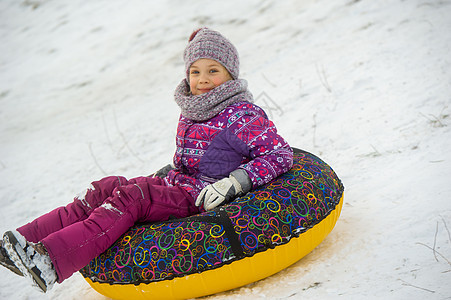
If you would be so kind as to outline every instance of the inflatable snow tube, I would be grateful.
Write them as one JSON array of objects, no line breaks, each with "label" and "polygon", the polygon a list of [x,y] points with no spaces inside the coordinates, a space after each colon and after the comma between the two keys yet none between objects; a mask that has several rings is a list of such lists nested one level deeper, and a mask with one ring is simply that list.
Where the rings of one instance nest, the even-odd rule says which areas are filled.
[{"label": "inflatable snow tube", "polygon": [[204,296],[236,288],[259,280],[278,272],[299,260],[314,249],[332,230],[340,214],[343,198],[343,185],[332,169],[319,158],[307,152],[295,149],[293,169],[268,184],[228,204],[212,211],[181,219],[149,224],[140,224],[133,227],[120,238],[105,252],[93,260],[80,271],[91,286],[101,294],[114,299],[183,299]]}]

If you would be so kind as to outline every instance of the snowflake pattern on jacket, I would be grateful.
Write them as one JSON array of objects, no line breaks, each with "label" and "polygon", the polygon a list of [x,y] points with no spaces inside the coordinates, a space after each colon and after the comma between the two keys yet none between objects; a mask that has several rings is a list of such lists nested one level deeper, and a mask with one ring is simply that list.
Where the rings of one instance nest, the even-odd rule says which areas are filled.
[{"label": "snowflake pattern on jacket", "polygon": [[239,168],[246,170],[253,184],[253,189],[269,182],[290,169],[293,163],[293,151],[286,141],[278,134],[273,122],[268,119],[265,112],[255,104],[246,101],[230,105],[214,117],[206,121],[196,122],[186,118],[181,115],[179,121],[177,130],[176,143],[177,148],[174,157],[175,169],[170,171],[165,179],[169,185],[177,185],[184,188],[195,200],[204,187],[218,180],[228,176],[233,171]]}]

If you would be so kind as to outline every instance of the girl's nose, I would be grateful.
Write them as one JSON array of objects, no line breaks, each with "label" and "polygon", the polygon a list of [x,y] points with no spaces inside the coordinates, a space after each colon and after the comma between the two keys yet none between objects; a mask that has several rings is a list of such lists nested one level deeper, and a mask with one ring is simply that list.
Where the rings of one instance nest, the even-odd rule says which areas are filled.
[{"label": "girl's nose", "polygon": [[207,74],[201,74],[199,80],[199,81],[203,83],[208,82],[208,76],[205,75]]}]

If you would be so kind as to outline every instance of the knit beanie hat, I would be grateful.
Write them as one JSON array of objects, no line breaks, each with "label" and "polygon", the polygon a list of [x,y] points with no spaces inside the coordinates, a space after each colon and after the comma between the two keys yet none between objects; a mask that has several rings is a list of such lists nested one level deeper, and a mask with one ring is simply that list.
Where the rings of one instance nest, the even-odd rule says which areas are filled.
[{"label": "knit beanie hat", "polygon": [[192,64],[199,59],[204,58],[212,59],[222,64],[229,72],[233,79],[238,79],[239,75],[239,58],[237,50],[229,40],[216,31],[206,28],[202,28],[193,32],[190,38],[187,46],[184,51],[185,70],[188,82],[189,80],[189,70]]}]

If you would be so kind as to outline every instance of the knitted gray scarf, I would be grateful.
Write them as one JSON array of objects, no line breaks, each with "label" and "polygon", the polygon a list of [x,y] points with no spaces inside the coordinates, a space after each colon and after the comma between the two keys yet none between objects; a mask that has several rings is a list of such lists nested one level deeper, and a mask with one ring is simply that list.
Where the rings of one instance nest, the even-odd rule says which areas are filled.
[{"label": "knitted gray scarf", "polygon": [[177,87],[175,91],[175,100],[181,109],[181,113],[184,117],[194,121],[205,121],[215,116],[225,108],[232,104],[244,101],[253,102],[253,96],[247,89],[247,81],[243,79],[231,80],[226,82],[206,93],[199,95],[192,95],[186,79],[184,79]]}]

